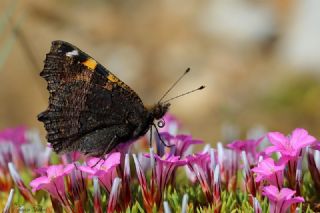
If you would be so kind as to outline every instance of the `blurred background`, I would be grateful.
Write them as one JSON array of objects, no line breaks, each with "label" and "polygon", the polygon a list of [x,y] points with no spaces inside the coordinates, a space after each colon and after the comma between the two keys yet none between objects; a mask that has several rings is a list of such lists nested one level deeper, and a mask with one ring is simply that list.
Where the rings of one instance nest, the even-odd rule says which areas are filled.
[{"label": "blurred background", "polygon": [[156,102],[188,66],[192,70],[169,95],[170,97],[205,84],[206,89],[173,101],[170,112],[180,119],[185,128],[196,137],[212,143],[238,137],[245,138],[247,131],[253,128],[282,131],[287,134],[296,127],[306,127],[314,136],[319,136],[320,112],[320,78],[320,0],[272,0],[268,1],[254,0],[165,0],[161,1],[141,0],[118,1],[114,0],[28,0],[22,1],[0,0],[0,129],[21,125],[39,129],[44,137],[45,132],[42,124],[36,120],[37,114],[46,109],[48,102],[48,94],[45,81],[39,76],[45,56],[53,40],[64,40],[74,44],[95,58],[136,91],[147,106]]}]

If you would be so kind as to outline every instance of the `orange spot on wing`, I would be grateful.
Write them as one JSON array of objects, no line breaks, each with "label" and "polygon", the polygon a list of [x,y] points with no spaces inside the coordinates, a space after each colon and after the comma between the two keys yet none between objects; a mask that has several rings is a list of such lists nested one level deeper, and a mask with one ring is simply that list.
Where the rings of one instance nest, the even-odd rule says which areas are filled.
[{"label": "orange spot on wing", "polygon": [[112,74],[109,74],[107,77],[108,80],[112,82],[117,83],[119,80],[117,77]]},{"label": "orange spot on wing", "polygon": [[93,70],[96,68],[97,64],[97,63],[94,59],[90,58],[85,61],[81,63],[90,69]]}]

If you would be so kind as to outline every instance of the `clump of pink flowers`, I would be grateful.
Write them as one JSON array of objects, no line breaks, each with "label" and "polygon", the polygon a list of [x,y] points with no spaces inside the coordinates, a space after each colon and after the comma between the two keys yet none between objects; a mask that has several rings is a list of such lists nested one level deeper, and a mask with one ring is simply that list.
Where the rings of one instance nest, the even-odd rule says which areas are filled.
[{"label": "clump of pink flowers", "polygon": [[[154,134],[153,147],[141,153],[135,149],[135,145],[141,143],[149,143],[147,136],[134,143],[121,144],[112,152],[101,158],[88,158],[76,152],[60,156],[53,154],[50,148],[41,143],[38,134],[23,127],[3,130],[0,135],[0,207],[6,212],[33,208],[41,204],[42,208],[51,209],[56,212],[124,212],[128,211],[161,212],[227,212],[237,209],[243,212],[262,212],[281,213],[302,211],[315,206],[307,204],[320,202],[319,197],[315,196],[311,197],[304,186],[311,184],[315,191],[320,191],[320,143],[304,129],[298,128],[288,135],[277,132],[269,132],[257,138],[243,139],[237,139],[228,144],[218,143],[216,147],[207,143],[202,150],[197,152],[192,151],[192,147],[203,145],[203,141],[194,138],[189,134],[181,134],[181,123],[170,115],[165,115],[166,127],[160,130],[160,137],[170,146],[166,146],[158,139],[158,134]],[[23,199],[23,205],[16,205],[14,201]],[[307,162],[307,169],[302,166]],[[27,173],[29,178],[25,179]]]}]

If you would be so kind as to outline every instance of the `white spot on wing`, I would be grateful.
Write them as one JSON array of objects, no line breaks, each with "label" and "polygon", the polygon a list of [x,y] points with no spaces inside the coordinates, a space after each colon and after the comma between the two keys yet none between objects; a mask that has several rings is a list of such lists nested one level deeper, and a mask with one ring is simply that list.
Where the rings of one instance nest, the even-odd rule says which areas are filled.
[{"label": "white spot on wing", "polygon": [[69,52],[68,53],[67,51],[66,56],[70,57],[74,56],[79,55],[79,54],[78,50],[74,50]]}]

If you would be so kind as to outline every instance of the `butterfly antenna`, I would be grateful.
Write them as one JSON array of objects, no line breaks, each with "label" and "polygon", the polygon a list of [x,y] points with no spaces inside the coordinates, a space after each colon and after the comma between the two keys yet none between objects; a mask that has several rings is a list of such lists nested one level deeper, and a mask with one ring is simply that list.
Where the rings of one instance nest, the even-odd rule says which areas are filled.
[{"label": "butterfly antenna", "polygon": [[203,86],[201,86],[198,88],[187,92],[171,98],[163,102],[164,103],[166,103],[172,100],[183,96],[194,92],[200,90],[204,89],[206,87],[202,85]]},{"label": "butterfly antenna", "polygon": [[159,102],[160,103],[163,99],[175,86],[190,70],[190,68],[187,68],[185,72],[175,81],[172,85],[164,94],[160,99]]}]

